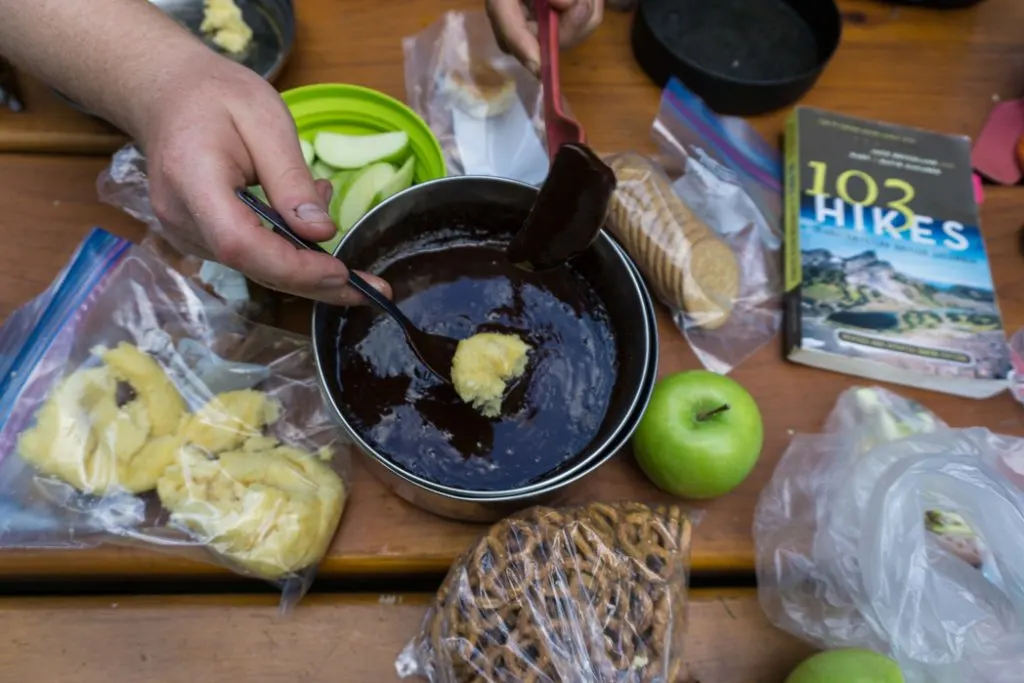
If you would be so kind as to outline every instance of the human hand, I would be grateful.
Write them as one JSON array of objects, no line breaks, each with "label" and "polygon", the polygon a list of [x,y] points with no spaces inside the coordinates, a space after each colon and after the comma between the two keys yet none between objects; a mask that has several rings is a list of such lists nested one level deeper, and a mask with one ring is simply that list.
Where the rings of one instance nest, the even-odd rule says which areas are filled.
[{"label": "human hand", "polygon": [[[528,69],[539,76],[540,52],[535,21],[532,21],[532,3],[519,0],[485,0],[486,10],[499,45],[503,51],[511,53]],[[549,0],[550,6],[559,13],[559,33],[560,45],[564,50],[578,45],[600,25],[604,10],[604,0]]]},{"label": "human hand", "polygon": [[[271,203],[299,236],[315,241],[326,241],[337,231],[326,211],[332,190],[329,181],[314,181],[302,156],[292,118],[277,92],[254,72],[204,49],[207,54],[192,57],[192,62],[175,66],[175,72],[154,88],[135,128],[147,157],[151,204],[171,243],[182,252],[221,262],[271,289],[339,305],[363,304],[365,299],[348,284],[348,270],[339,260],[323,254],[300,250],[261,225],[259,218],[234,195],[235,188],[261,184]],[[390,298],[391,288],[379,278],[363,274],[369,283]]]}]

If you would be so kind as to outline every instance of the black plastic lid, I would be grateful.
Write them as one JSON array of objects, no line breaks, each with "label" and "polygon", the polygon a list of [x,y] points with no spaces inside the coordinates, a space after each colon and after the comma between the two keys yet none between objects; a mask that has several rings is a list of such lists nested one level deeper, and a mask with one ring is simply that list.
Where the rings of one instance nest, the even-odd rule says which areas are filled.
[{"label": "black plastic lid", "polygon": [[755,115],[787,106],[799,99],[815,82],[839,45],[841,33],[841,17],[834,0],[640,0],[633,20],[632,47],[639,65],[655,83],[662,87],[674,76],[701,97],[710,108],[722,114]]}]

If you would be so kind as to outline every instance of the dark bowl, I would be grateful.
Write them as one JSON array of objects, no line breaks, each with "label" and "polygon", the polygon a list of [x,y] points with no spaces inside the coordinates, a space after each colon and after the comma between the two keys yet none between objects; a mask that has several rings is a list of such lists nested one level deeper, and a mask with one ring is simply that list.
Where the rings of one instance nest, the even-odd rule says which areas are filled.
[{"label": "dark bowl", "polygon": [[724,115],[755,115],[775,110],[794,103],[812,87],[840,44],[842,20],[835,0],[640,0],[633,20],[632,45],[635,58],[647,75],[662,88],[673,77],[677,77],[713,110]]},{"label": "dark bowl", "polygon": [[[314,307],[312,321],[314,352],[325,397],[344,429],[366,457],[372,471],[396,494],[415,505],[444,516],[471,521],[493,521],[526,506],[553,501],[561,489],[596,469],[629,441],[649,400],[657,374],[658,338],[653,303],[639,272],[621,247],[604,231],[588,250],[573,260],[573,267],[584,277],[605,306],[617,346],[619,368],[603,422],[587,447],[563,464],[526,485],[504,490],[472,490],[439,484],[412,473],[379,450],[356,429],[340,398],[344,381],[338,335],[350,310],[319,304]],[[342,240],[335,253],[352,268],[368,270],[385,255],[408,250],[428,231],[458,225],[472,244],[508,240],[525,218],[538,192],[536,187],[501,178],[462,176],[441,179],[417,185],[389,199],[367,214]]]}]

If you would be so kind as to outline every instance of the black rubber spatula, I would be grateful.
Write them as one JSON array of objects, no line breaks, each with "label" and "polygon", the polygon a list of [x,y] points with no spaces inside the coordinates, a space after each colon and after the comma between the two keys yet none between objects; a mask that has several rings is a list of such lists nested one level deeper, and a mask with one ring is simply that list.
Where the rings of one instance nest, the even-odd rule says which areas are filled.
[{"label": "black rubber spatula", "polygon": [[586,249],[596,238],[605,219],[611,197],[617,184],[614,172],[586,145],[583,127],[562,110],[558,64],[558,16],[545,0],[534,2],[534,14],[537,21],[541,52],[541,76],[543,84],[545,122],[548,148],[552,161],[549,173],[525,222],[508,247],[507,256],[515,265],[531,270],[542,270],[556,267]]}]

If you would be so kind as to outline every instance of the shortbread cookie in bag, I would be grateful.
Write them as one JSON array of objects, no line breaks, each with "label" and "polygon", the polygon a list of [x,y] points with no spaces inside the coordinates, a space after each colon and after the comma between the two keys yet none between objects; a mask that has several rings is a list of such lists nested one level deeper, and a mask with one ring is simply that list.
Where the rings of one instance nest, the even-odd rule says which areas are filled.
[{"label": "shortbread cookie in bag", "polygon": [[717,329],[727,322],[740,289],[740,273],[737,259],[731,248],[708,228],[673,191],[667,178],[652,162],[637,154],[627,153],[610,158],[609,164],[616,174],[618,184],[610,205],[608,225],[636,262],[659,298],[672,309],[683,311],[694,325],[707,329]]}]

